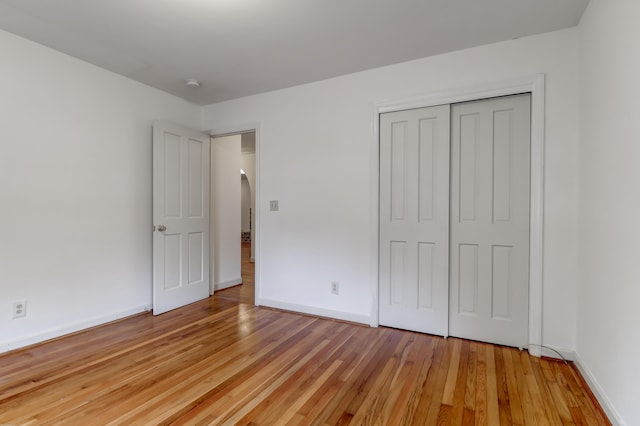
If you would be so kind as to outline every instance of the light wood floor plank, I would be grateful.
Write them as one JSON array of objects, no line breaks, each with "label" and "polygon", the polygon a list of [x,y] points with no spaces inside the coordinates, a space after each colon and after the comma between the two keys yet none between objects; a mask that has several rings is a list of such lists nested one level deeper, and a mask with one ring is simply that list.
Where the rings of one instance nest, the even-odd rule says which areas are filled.
[{"label": "light wood floor plank", "polygon": [[490,345],[485,345],[486,359],[486,374],[487,398],[486,396],[487,404],[487,418],[489,424],[500,424],[500,417],[498,393],[498,385],[497,380],[498,378],[494,352],[494,347]]},{"label": "light wood floor plank", "polygon": [[502,348],[502,353],[503,357],[506,381],[507,381],[507,389],[509,401],[509,406],[512,424],[515,426],[522,426],[525,424],[523,411],[518,386],[517,378],[511,352],[508,348]]},{"label": "light wood floor plank", "polygon": [[499,423],[511,425],[513,421],[511,417],[511,413],[509,401],[509,390],[507,381],[507,377],[503,353],[502,348],[498,347],[491,348],[494,352],[496,368],[496,376],[498,396],[499,418]]}]

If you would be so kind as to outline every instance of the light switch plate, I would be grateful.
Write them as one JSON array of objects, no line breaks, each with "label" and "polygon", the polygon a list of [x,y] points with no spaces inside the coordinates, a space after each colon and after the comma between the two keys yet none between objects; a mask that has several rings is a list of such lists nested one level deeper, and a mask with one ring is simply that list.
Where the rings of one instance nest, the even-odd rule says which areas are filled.
[{"label": "light switch plate", "polygon": [[279,211],[279,204],[278,200],[271,200],[270,203],[270,211]]}]

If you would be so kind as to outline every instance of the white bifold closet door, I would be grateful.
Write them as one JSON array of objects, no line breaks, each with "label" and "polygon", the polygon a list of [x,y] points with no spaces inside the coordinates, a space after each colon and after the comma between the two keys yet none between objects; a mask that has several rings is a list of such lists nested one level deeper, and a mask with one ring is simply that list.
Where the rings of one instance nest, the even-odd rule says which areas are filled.
[{"label": "white bifold closet door", "polygon": [[450,109],[448,105],[380,114],[380,215],[379,322],[383,325],[440,335],[447,335],[448,307],[449,204],[449,173]]},{"label": "white bifold closet door", "polygon": [[380,170],[379,323],[383,325],[440,335],[448,335],[520,347],[526,345],[528,332],[530,113],[530,94],[380,114]]},{"label": "white bifold closet door", "polygon": [[530,94],[525,94],[452,105],[451,217],[450,304],[449,335],[517,347],[525,347],[528,339],[529,246],[530,200]]}]

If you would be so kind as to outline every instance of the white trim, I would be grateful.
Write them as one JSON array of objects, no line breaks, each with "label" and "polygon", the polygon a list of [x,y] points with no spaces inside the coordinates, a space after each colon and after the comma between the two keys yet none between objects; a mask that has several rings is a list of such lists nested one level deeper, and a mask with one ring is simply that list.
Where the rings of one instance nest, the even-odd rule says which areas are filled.
[{"label": "white trim", "polygon": [[483,99],[530,92],[532,101],[531,116],[531,185],[530,214],[530,262],[529,285],[529,342],[532,346],[529,351],[531,355],[540,357],[541,353],[539,346],[542,342],[543,237],[544,187],[544,147],[545,125],[545,74],[536,74],[507,81],[495,82],[463,88],[458,88],[390,101],[381,102],[374,105],[373,118],[373,133],[371,151],[371,256],[373,264],[370,271],[372,300],[371,313],[371,326],[378,326],[378,300],[379,232],[378,225],[379,217],[379,115],[382,113]]},{"label": "white trim", "polygon": [[[530,230],[529,311],[529,344],[543,345],[542,332],[543,268],[543,262],[544,198],[544,152],[545,130],[545,81],[543,73],[532,78],[531,85],[531,151],[530,214]],[[539,357],[541,353],[534,346],[533,350],[529,350],[530,354]]]},{"label": "white trim", "polygon": [[216,292],[215,273],[215,254],[216,254],[214,242],[216,237],[215,233],[214,218],[214,207],[213,184],[213,172],[212,167],[213,161],[213,137],[209,134],[210,142],[210,149],[209,156],[210,154],[209,181],[209,200],[210,204],[209,211],[209,227],[210,231],[209,246],[210,257],[209,262],[209,296],[212,296]]},{"label": "white trim", "polygon": [[370,322],[370,317],[366,315],[360,315],[347,312],[327,309],[290,303],[268,299],[261,299],[256,301],[257,305],[279,309],[299,313],[315,316],[346,321],[362,324],[368,326]]},{"label": "white trim", "polygon": [[223,290],[234,286],[242,284],[242,277],[238,277],[233,279],[224,281],[217,283],[214,284],[214,290],[217,291]]},{"label": "white trim", "polygon": [[370,256],[371,294],[370,327],[377,327],[379,324],[379,174],[380,170],[379,157],[379,117],[380,111],[378,106],[373,107],[372,139],[374,142],[372,149],[370,149],[370,186],[371,202],[370,207],[371,239]]},{"label": "white trim", "polygon": [[446,90],[394,100],[380,102],[375,105],[375,109],[378,114],[409,109],[456,103],[490,98],[530,92],[544,88],[544,74],[535,74],[535,75],[499,82],[495,82],[478,85]]},{"label": "white trim", "polygon": [[2,353],[32,345],[37,344],[66,335],[104,324],[124,318],[144,312],[151,312],[151,305],[143,305],[102,316],[87,319],[47,330],[43,332],[39,332],[32,335],[14,340],[0,342],[0,353]]},{"label": "white trim", "polygon": [[574,363],[603,409],[609,420],[613,425],[620,426],[626,426],[626,424],[609,399],[603,389],[577,353],[576,352]]},{"label": "white trim", "polygon": [[256,183],[255,194],[255,228],[253,237],[255,240],[255,252],[253,260],[255,271],[254,281],[255,297],[254,302],[256,306],[259,306],[259,301],[262,293],[260,284],[261,280],[260,267],[260,238],[261,184],[261,166],[260,168],[261,147],[260,138],[261,134],[259,121],[240,125],[231,125],[208,130],[207,132],[211,137],[215,137],[233,134],[239,134],[251,132],[255,132],[256,157],[255,162]]},{"label": "white trim", "polygon": [[560,360],[561,357],[568,361],[573,361],[575,358],[575,351],[566,348],[562,348],[551,346],[547,346],[538,348],[540,352],[540,356],[543,356]]}]

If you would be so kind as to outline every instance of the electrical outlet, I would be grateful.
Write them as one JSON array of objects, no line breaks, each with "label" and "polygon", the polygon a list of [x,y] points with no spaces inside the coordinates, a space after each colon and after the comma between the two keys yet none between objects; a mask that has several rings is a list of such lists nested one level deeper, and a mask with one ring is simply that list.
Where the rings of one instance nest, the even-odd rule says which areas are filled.
[{"label": "electrical outlet", "polygon": [[339,282],[335,281],[332,281],[331,284],[331,293],[335,295],[338,295],[339,293]]},{"label": "electrical outlet", "polygon": [[12,316],[15,320],[15,318],[25,317],[26,315],[26,300],[22,299],[24,300],[20,300],[13,302]]},{"label": "electrical outlet", "polygon": [[279,211],[279,201],[277,200],[271,200],[270,203],[270,211]]}]

